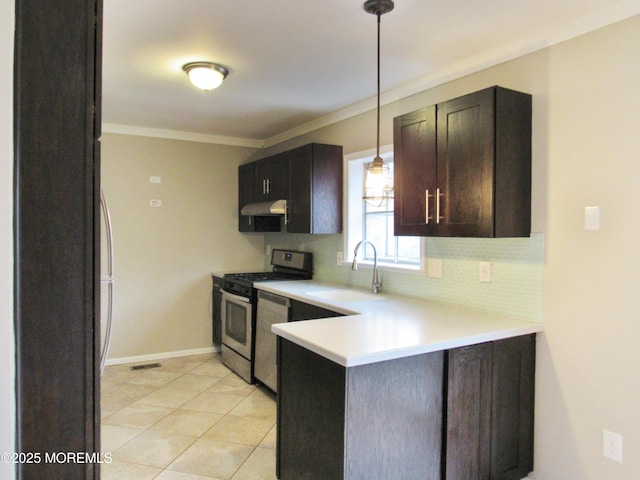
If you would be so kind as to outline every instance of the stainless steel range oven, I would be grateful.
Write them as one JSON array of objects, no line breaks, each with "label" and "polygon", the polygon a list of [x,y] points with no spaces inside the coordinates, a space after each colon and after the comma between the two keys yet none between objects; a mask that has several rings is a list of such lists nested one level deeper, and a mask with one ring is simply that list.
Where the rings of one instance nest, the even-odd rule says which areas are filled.
[{"label": "stainless steel range oven", "polygon": [[253,361],[255,354],[255,337],[257,290],[253,287],[254,282],[303,279],[310,279],[312,275],[312,253],[302,252],[274,249],[271,258],[272,272],[234,273],[223,275],[221,312],[222,334],[221,354],[223,363],[249,383],[254,383],[253,368]]}]

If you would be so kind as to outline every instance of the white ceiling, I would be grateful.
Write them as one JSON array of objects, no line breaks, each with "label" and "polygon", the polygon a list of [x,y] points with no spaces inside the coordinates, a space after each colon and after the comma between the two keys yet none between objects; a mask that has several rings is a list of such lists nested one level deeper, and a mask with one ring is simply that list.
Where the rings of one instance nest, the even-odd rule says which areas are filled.
[{"label": "white ceiling", "polygon": [[[376,17],[363,11],[363,0],[105,0],[103,46],[103,119],[105,131],[129,131],[178,137],[183,136],[232,144],[254,146],[267,145],[338,118],[343,118],[375,107],[376,77]],[[384,103],[640,13],[640,0],[395,0],[395,9],[382,17],[382,86]],[[217,62],[229,68],[230,74],[219,89],[205,94],[190,85],[181,65],[200,60]]]}]

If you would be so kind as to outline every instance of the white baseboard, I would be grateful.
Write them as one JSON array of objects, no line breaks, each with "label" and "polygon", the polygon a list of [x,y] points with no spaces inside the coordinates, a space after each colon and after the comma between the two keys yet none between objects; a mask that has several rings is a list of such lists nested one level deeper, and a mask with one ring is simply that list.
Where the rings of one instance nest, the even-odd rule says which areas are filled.
[{"label": "white baseboard", "polygon": [[220,347],[207,347],[197,349],[177,351],[143,355],[137,356],[114,358],[110,358],[106,360],[105,365],[109,366],[112,365],[116,365],[132,363],[138,363],[161,360],[163,359],[187,356],[204,354],[220,352]]}]

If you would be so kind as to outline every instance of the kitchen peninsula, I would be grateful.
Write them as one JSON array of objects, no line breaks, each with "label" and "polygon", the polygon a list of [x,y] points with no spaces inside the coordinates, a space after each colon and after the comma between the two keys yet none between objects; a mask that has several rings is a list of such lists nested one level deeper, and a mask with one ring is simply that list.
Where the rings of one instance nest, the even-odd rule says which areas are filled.
[{"label": "kitchen peninsula", "polygon": [[428,302],[310,281],[258,284],[259,289],[338,312],[345,316],[273,325],[273,330],[278,336],[278,475],[281,480],[296,479],[418,478],[422,479],[465,478],[520,479],[532,470],[535,333],[542,331],[543,325],[453,305]]}]

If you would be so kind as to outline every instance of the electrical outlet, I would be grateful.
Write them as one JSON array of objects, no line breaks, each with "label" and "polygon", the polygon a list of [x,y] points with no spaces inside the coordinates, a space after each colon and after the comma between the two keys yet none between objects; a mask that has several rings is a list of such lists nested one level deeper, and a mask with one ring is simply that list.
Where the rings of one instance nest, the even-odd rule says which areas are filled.
[{"label": "electrical outlet", "polygon": [[603,456],[605,457],[621,463],[622,461],[622,456],[623,440],[621,435],[613,432],[608,431],[603,429]]},{"label": "electrical outlet", "polygon": [[344,260],[343,253],[342,251],[338,251],[337,254],[337,265],[341,266],[342,265],[343,265]]},{"label": "electrical outlet", "polygon": [[492,281],[491,270],[491,263],[489,262],[479,262],[479,281],[483,283],[489,283]]},{"label": "electrical outlet", "polygon": [[265,255],[267,256],[271,256],[272,250],[272,246],[269,244],[268,243],[265,247]]}]

